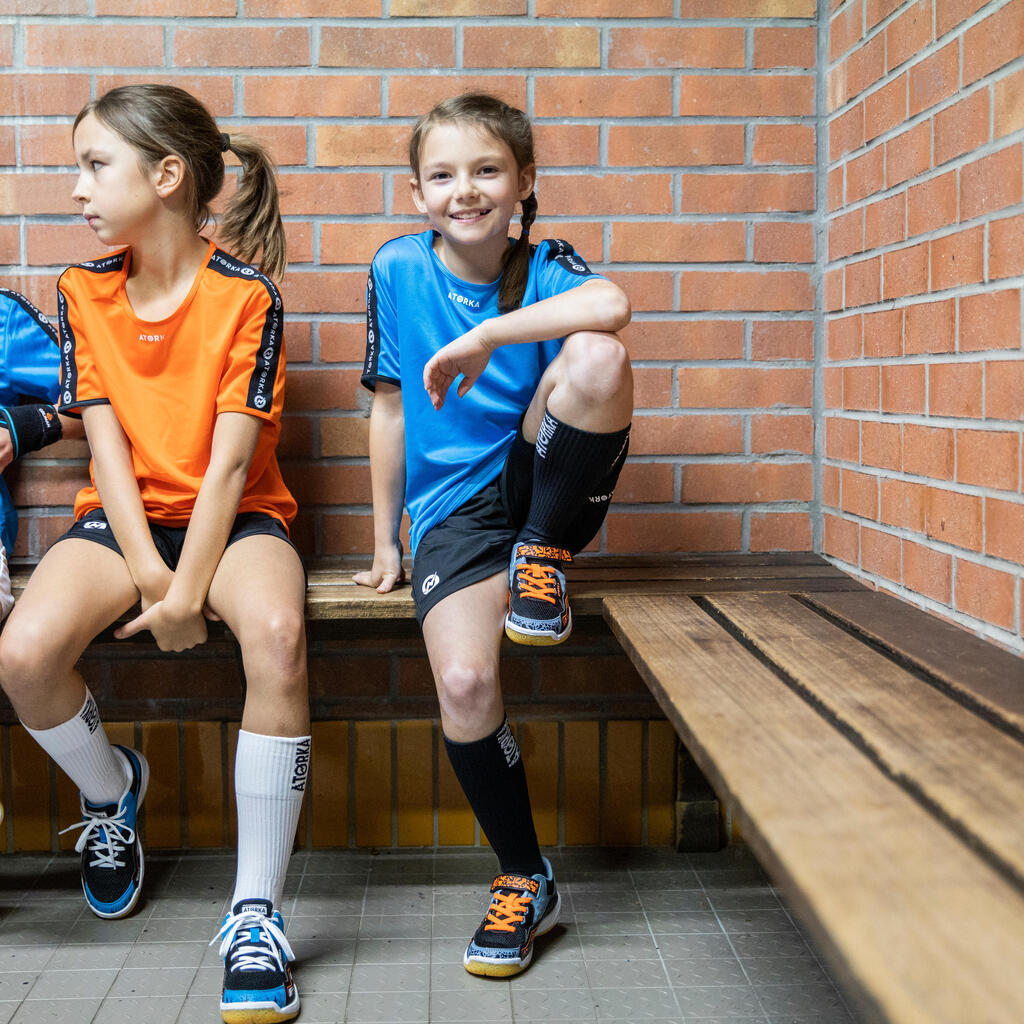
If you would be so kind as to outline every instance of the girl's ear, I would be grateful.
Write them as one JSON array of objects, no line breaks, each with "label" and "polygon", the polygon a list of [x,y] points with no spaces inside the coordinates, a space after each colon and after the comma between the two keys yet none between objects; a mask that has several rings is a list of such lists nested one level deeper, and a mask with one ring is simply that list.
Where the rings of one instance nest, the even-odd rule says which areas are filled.
[{"label": "girl's ear", "polygon": [[423,197],[418,178],[415,176],[409,179],[413,202],[419,212],[422,213],[427,213],[427,207]]},{"label": "girl's ear", "polygon": [[185,168],[182,159],[174,154],[169,154],[160,160],[153,168],[151,177],[158,196],[163,199],[171,197],[184,181],[185,175]]},{"label": "girl's ear", "polygon": [[536,179],[536,164],[530,164],[519,171],[519,200],[527,199],[534,190]]}]

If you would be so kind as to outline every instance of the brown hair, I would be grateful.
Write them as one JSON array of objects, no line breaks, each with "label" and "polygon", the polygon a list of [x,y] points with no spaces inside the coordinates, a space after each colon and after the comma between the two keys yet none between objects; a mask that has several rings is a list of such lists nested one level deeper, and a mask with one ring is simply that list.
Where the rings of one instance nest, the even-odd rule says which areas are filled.
[{"label": "brown hair", "polygon": [[[475,124],[509,146],[520,170],[535,163],[532,130],[529,120],[524,112],[490,95],[479,93],[466,93],[440,102],[415,124],[410,142],[410,164],[415,175],[419,178],[420,152],[423,141],[430,129],[439,124],[465,122]],[[506,312],[518,308],[521,304],[527,281],[530,258],[529,232],[537,213],[537,199],[532,191],[522,202],[521,233],[519,238],[506,254],[499,290],[499,311]]]},{"label": "brown hair", "polygon": [[263,147],[247,135],[224,136],[203,104],[179,87],[150,83],[117,87],[84,106],[75,119],[74,128],[90,113],[136,149],[144,162],[154,163],[173,153],[185,163],[185,198],[190,207],[197,232],[202,230],[211,219],[209,206],[222,187],[225,175],[223,152],[228,147],[240,159],[243,171],[236,190],[226,205],[221,224],[221,235],[225,246],[247,263],[259,258],[258,268],[272,278],[280,279],[286,267],[286,248],[273,163]]}]

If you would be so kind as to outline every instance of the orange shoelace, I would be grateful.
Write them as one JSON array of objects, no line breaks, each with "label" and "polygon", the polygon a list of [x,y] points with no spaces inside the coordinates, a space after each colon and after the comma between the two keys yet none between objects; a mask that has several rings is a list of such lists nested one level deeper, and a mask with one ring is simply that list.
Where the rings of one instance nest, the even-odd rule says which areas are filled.
[{"label": "orange shoelace", "polygon": [[556,605],[557,583],[556,570],[550,566],[530,563],[526,563],[516,568],[516,577],[520,597],[545,601]]},{"label": "orange shoelace", "polygon": [[527,911],[532,900],[531,895],[512,892],[506,894],[500,893],[494,894],[491,905],[486,916],[489,923],[485,926],[485,930],[494,931],[513,932],[516,926],[523,923]]}]

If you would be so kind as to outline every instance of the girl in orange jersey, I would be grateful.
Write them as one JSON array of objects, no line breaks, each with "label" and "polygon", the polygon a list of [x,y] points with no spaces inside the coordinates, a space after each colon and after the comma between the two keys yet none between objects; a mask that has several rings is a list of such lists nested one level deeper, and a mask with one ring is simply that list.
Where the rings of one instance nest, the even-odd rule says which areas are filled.
[{"label": "girl in orange jersey", "polygon": [[[285,246],[272,164],[253,139],[222,134],[205,108],[185,91],[157,84],[115,88],[80,111],[72,135],[79,174],[73,195],[100,242],[121,248],[107,257],[67,269],[57,286],[62,366],[59,409],[81,415],[92,452],[91,483],[77,495],[74,526],[45,554],[0,638],[0,680],[26,728],[81,790],[81,876],[87,904],[99,917],[118,918],[131,912],[140,894],[144,862],[135,822],[148,782],[149,767],[140,752],[108,743],[93,699],[74,666],[91,639],[138,602],[142,613],[114,633],[123,639],[148,628],[161,649],[180,652],[207,640],[206,618],[223,618],[241,645],[247,686],[235,771],[239,842],[238,871],[230,909],[219,935],[225,966],[222,1017],[232,1023],[292,1020],[300,1009],[279,907],[307,774],[310,746],[304,626],[305,574],[287,533],[297,507],[281,478],[275,455],[283,403],[283,305],[273,281],[285,270]],[[226,150],[239,156],[243,174],[222,219],[222,234],[230,255],[200,235],[224,179]]]}]

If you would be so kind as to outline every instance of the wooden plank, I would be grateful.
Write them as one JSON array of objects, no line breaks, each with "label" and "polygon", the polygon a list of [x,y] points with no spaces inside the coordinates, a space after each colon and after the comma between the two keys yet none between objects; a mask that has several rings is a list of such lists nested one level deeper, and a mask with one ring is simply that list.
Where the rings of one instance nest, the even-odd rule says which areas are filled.
[{"label": "wooden plank", "polygon": [[221,724],[217,722],[185,722],[184,727],[185,757],[185,769],[187,773],[187,841],[190,848],[212,848],[226,846],[226,809],[224,805],[224,754],[222,746]]},{"label": "wooden plank", "polygon": [[595,721],[566,721],[563,727],[564,798],[563,816],[564,824],[564,841],[566,845],[592,845],[601,842],[601,822],[599,792],[600,783],[599,738],[599,723]]},{"label": "wooden plank", "polygon": [[975,703],[986,712],[1015,730],[1018,735],[1024,735],[1024,659],[892,596],[874,591],[807,598],[811,604],[834,615],[855,630],[897,655],[917,665],[963,699]]},{"label": "wooden plank", "polygon": [[642,796],[642,737],[643,723],[639,721],[607,721],[606,725],[606,766],[602,778],[604,786],[604,799],[602,808],[603,828],[603,842],[608,845],[640,845],[642,838],[643,803]]},{"label": "wooden plank", "polygon": [[732,801],[748,842],[817,939],[830,962],[872,1018],[899,1024],[962,1024],[966,1021],[1017,1022],[1024,1002],[1024,896],[937,821],[719,625],[690,601],[655,597],[617,597],[606,600],[606,618],[719,795]]},{"label": "wooden plank", "polygon": [[646,844],[652,846],[671,845],[675,839],[675,767],[677,740],[671,724],[664,720],[652,720],[646,723],[648,731],[648,745],[646,799]]},{"label": "wooden plank", "polygon": [[314,848],[349,847],[349,723],[345,721],[313,722],[311,727],[312,741],[311,773],[312,841]]},{"label": "wooden plank", "polygon": [[392,788],[391,723],[387,721],[360,721],[355,724],[355,833],[356,845],[362,847],[388,847],[392,845]]},{"label": "wooden plank", "polygon": [[532,812],[539,843],[544,846],[558,845],[559,738],[557,721],[517,721],[515,729],[527,777]]},{"label": "wooden plank", "polygon": [[178,848],[183,846],[181,802],[181,770],[178,739],[178,723],[171,721],[142,723],[142,752],[150,766],[150,780],[143,808],[145,833],[144,837],[145,849]]},{"label": "wooden plank", "polygon": [[1018,885],[1024,890],[1024,749],[1020,743],[848,633],[786,595],[736,594],[709,597],[709,604],[720,611],[761,653],[787,673],[804,692],[863,746],[888,775],[920,792],[924,799],[1011,872]]},{"label": "wooden plank", "polygon": [[433,767],[433,726],[430,720],[397,721],[396,808],[397,846],[434,846]]}]

